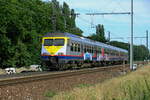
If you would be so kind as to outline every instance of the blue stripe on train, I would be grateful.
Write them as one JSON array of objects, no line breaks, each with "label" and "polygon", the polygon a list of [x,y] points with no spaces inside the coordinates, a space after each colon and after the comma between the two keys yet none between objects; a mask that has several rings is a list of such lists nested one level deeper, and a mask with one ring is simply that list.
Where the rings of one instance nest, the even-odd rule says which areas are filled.
[{"label": "blue stripe on train", "polygon": [[58,56],[58,58],[63,59],[85,59],[82,57],[70,56]]},{"label": "blue stripe on train", "polygon": [[[44,60],[49,60],[49,57],[59,57],[57,58],[67,60],[70,59],[79,59],[84,60],[84,57],[80,57],[72,56],[42,56],[40,57]],[[109,58],[109,61],[114,61],[123,60],[123,58]],[[92,57],[92,60],[96,61],[98,59],[96,57]]]},{"label": "blue stripe on train", "polygon": [[[60,59],[67,59],[65,60],[72,59],[82,59],[83,61],[84,57],[80,57],[72,56],[41,56],[42,59],[47,60],[50,58],[48,57],[58,57]],[[94,60],[97,60],[97,58],[95,57],[91,58]]]}]

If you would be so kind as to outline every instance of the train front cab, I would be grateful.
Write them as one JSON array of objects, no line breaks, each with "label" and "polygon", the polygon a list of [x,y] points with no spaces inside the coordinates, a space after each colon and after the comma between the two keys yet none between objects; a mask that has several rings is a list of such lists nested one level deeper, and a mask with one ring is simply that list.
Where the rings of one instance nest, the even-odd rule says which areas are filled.
[{"label": "train front cab", "polygon": [[54,66],[52,65],[56,65],[62,62],[61,60],[60,62],[58,57],[62,55],[66,55],[66,49],[68,38],[66,37],[43,37],[42,42],[42,49],[41,54],[42,62],[46,64],[47,66],[52,67]]}]

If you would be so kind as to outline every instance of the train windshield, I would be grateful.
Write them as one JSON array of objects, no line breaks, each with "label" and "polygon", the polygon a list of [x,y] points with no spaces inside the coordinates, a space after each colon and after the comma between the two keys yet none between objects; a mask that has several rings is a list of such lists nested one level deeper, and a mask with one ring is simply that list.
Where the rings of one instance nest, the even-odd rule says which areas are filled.
[{"label": "train windshield", "polygon": [[64,44],[64,39],[45,39],[44,42],[44,46],[63,46]]},{"label": "train windshield", "polygon": [[63,46],[64,44],[64,39],[54,39],[54,46]]},{"label": "train windshield", "polygon": [[44,42],[44,46],[52,46],[53,44],[53,39],[45,39]]}]

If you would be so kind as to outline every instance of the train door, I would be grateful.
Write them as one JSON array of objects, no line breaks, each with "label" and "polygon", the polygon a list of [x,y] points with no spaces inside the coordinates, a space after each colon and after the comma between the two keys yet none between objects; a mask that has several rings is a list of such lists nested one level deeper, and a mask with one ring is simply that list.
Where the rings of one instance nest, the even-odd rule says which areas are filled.
[{"label": "train door", "polygon": [[[97,60],[98,51],[98,47],[96,46],[93,47],[93,53],[92,51],[93,55],[93,58],[96,60]],[[95,58],[96,58],[97,59],[95,59]]]},{"label": "train door", "polygon": [[105,49],[105,60],[108,61],[109,59],[109,49]]},{"label": "train door", "polygon": [[86,44],[85,43],[84,50],[84,60],[90,60],[91,62],[92,58],[92,54],[90,52],[90,45]]},{"label": "train door", "polygon": [[104,48],[101,48],[101,60],[104,60],[105,56]]},{"label": "train door", "polygon": [[101,61],[102,59],[102,50],[100,49],[102,49],[99,45],[97,48],[97,61]]}]

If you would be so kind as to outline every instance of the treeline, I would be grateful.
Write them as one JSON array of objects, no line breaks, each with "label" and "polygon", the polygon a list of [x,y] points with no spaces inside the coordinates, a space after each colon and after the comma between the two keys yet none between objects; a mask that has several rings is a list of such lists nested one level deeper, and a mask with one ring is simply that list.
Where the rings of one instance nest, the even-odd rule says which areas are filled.
[{"label": "treeline", "polygon": [[45,33],[52,32],[64,32],[77,33],[77,35],[82,35],[82,31],[77,27],[76,28],[75,20],[76,18],[74,10],[69,8],[69,6],[65,3],[62,4],[64,5],[60,5],[58,1],[54,0],[50,2],[45,2],[41,0],[0,0],[0,52],[0,66],[1,68],[12,67],[16,67],[27,66],[31,64],[40,64],[40,58],[41,38]]},{"label": "treeline", "polygon": [[[141,61],[145,60],[150,59],[150,56],[149,49],[143,45],[134,45],[133,48],[133,59],[136,61]],[[125,43],[116,41],[111,41],[109,44],[114,46],[128,50],[129,54],[129,58],[130,56],[130,44],[129,43]]]}]

